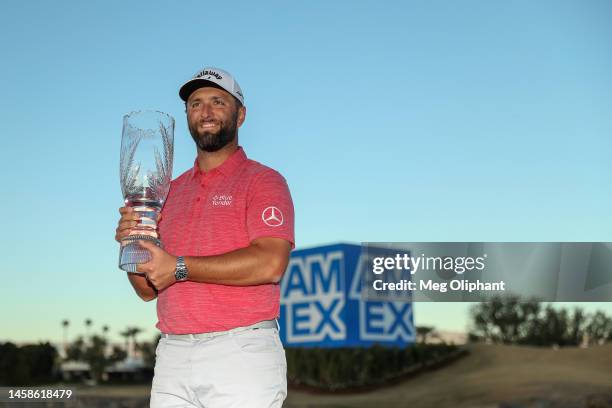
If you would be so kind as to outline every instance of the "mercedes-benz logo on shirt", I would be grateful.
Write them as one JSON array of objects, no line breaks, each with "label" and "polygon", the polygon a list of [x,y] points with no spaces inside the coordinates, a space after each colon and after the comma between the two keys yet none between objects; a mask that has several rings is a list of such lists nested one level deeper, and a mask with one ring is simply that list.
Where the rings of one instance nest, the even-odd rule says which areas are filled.
[{"label": "mercedes-benz logo on shirt", "polygon": [[262,213],[262,219],[265,224],[272,227],[277,227],[282,225],[284,220],[282,212],[276,207],[270,206],[265,209]]}]

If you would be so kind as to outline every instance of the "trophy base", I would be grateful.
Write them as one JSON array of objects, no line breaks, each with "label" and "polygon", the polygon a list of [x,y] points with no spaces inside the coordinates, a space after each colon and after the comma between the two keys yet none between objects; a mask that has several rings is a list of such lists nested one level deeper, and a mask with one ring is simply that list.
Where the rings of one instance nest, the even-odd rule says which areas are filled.
[{"label": "trophy base", "polygon": [[141,273],[136,270],[138,264],[145,263],[152,259],[148,250],[138,244],[138,240],[144,240],[152,242],[159,247],[161,247],[161,243],[159,239],[148,235],[136,234],[138,235],[131,235],[123,239],[122,238],[119,259],[119,268],[127,272],[134,273]]}]

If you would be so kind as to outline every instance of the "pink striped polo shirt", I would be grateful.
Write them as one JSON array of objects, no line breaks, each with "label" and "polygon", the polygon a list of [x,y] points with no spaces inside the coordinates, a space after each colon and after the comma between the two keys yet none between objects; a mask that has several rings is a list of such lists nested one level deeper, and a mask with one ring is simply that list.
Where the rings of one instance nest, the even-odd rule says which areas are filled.
[{"label": "pink striped polo shirt", "polygon": [[[248,158],[240,146],[228,159],[215,169],[205,173],[201,172],[196,161],[193,167],[172,181],[159,224],[159,235],[165,250],[174,256],[207,256],[221,254],[249,246],[250,242],[259,237],[276,237],[288,240],[294,247],[294,213],[292,199],[285,179],[276,171]],[[157,307],[158,319],[157,328],[164,333],[181,334],[228,330],[240,326],[245,326],[264,320],[277,318],[279,311],[280,290],[278,284],[266,284],[250,286],[234,286],[187,281],[175,283],[158,294]]]}]

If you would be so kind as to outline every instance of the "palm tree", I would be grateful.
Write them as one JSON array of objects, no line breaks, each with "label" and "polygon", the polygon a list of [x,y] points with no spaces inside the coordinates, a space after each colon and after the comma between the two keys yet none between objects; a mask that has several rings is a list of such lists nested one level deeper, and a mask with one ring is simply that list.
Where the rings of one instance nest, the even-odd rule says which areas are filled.
[{"label": "palm tree", "polygon": [[129,339],[131,335],[131,330],[129,327],[124,330],[125,331],[120,332],[120,335],[125,338],[125,351],[128,357],[129,357],[130,353],[129,352]]},{"label": "palm tree", "polygon": [[63,333],[63,342],[64,354],[66,353],[67,347],[67,332],[69,324],[69,320],[66,319],[62,321]]},{"label": "palm tree", "polygon": [[86,362],[89,363],[94,381],[97,383],[105,379],[105,369],[111,364],[111,360],[107,356],[107,343],[105,339],[99,335],[93,334],[91,338],[91,344],[86,349],[83,357]]},{"label": "palm tree", "polygon": [[89,337],[89,334],[90,328],[92,324],[92,320],[89,318],[88,317],[85,321],[87,337]]},{"label": "palm tree", "polygon": [[132,346],[131,348],[133,353],[135,351],[136,347],[136,336],[143,330],[137,327],[132,327],[128,329],[129,333],[132,339]]},{"label": "palm tree", "polygon": [[108,330],[109,332],[109,327],[108,325],[104,325],[102,328],[103,334],[103,336],[102,336],[105,342],[105,346],[106,348],[105,352],[109,351],[111,346],[110,342],[108,342],[107,338]]}]

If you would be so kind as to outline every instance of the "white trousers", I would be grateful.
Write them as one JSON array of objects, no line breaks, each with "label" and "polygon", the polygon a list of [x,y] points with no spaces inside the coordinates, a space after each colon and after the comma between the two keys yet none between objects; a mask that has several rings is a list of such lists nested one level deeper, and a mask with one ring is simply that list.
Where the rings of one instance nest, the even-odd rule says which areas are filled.
[{"label": "white trousers", "polygon": [[287,394],[286,369],[285,353],[276,328],[262,328],[226,334],[208,339],[185,339],[161,338],[156,351],[156,363],[152,385],[150,407],[157,408],[199,407],[204,408],[280,408]]}]

